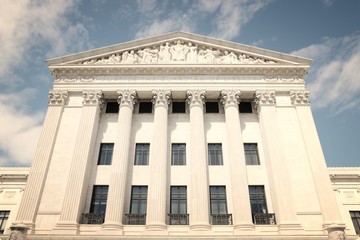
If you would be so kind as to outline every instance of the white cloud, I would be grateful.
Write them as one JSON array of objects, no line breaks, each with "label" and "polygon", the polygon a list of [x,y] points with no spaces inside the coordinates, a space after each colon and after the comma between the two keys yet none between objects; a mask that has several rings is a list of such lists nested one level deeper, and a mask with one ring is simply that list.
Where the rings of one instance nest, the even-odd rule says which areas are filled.
[{"label": "white cloud", "polygon": [[292,53],[292,54],[306,57],[314,59],[313,65],[307,79],[309,88],[311,92],[311,96],[314,108],[321,108],[330,107],[337,113],[348,109],[359,108],[360,98],[360,67],[360,33],[356,33],[352,35],[340,38],[325,38],[321,43],[311,45]]},{"label": "white cloud", "polygon": [[139,11],[145,13],[145,12],[149,12],[153,10],[155,8],[156,4],[156,0],[136,0],[136,2],[138,6]]},{"label": "white cloud", "polygon": [[32,89],[26,89],[18,93],[4,94],[0,94],[0,111],[3,115],[0,119],[0,154],[0,165],[5,166],[30,166],[32,161],[40,133],[44,113],[39,112],[30,114],[25,111],[26,106],[23,106],[23,99],[30,99],[36,96],[36,90]]},{"label": "white cloud", "polygon": [[[209,35],[230,40],[240,35],[242,26],[252,19],[255,14],[271,2],[271,0],[213,0],[211,1],[203,0],[192,2],[176,2],[176,4],[170,1],[166,2],[161,1],[157,2],[151,1],[148,6],[144,5],[144,1],[138,1],[137,9],[133,10],[135,15],[142,15],[137,20],[137,30],[135,34],[136,38],[178,30],[191,31],[200,30],[201,26],[210,24],[212,30]],[[129,11],[129,6],[121,6],[125,8]],[[148,10],[151,9],[151,14]],[[122,10],[118,12],[124,12]]]},{"label": "white cloud", "polygon": [[324,5],[327,7],[329,7],[333,5],[334,0],[321,0],[321,1],[323,4]]},{"label": "white cloud", "polygon": [[0,21],[3,25],[0,29],[0,51],[2,54],[2,63],[0,66],[0,84],[8,85],[9,77],[15,75],[15,67],[20,67],[30,61],[29,53],[35,49],[39,52],[43,53],[46,57],[63,54],[69,52],[81,50],[89,46],[88,32],[83,24],[78,22],[72,23],[66,17],[67,14],[76,12],[76,7],[77,1],[73,0],[56,1],[46,0],[42,1],[30,0],[1,0],[0,17]]}]

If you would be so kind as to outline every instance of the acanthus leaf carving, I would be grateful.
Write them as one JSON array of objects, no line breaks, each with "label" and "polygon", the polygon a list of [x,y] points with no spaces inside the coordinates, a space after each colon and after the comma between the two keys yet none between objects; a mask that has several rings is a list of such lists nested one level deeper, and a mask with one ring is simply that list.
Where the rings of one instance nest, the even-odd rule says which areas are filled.
[{"label": "acanthus leaf carving", "polygon": [[290,90],[290,95],[291,103],[294,105],[309,105],[310,103],[309,91],[307,90],[292,90],[291,92]]},{"label": "acanthus leaf carving", "polygon": [[96,90],[87,90],[83,91],[83,105],[86,106],[93,106],[97,105],[101,108],[103,108],[104,104],[104,100],[102,91]]},{"label": "acanthus leaf carving", "polygon": [[203,107],[203,106],[205,102],[205,98],[206,92],[205,90],[201,90],[197,89],[195,90],[188,90],[186,94],[186,101],[190,106],[190,107],[194,106],[198,106]]},{"label": "acanthus leaf carving", "polygon": [[65,105],[67,102],[69,96],[68,95],[68,91],[56,90],[50,90],[49,93],[49,105]]},{"label": "acanthus leaf carving", "polygon": [[257,90],[254,94],[254,107],[257,108],[259,107],[257,106],[274,106],[276,103],[275,90]]},{"label": "acanthus leaf carving", "polygon": [[167,108],[168,106],[171,102],[171,91],[169,90],[153,90],[152,93],[153,94],[152,101],[155,107],[160,106],[164,106]]},{"label": "acanthus leaf carving", "polygon": [[238,107],[238,105],[240,102],[240,96],[241,92],[236,90],[222,90],[220,94],[220,101],[226,109],[227,106],[234,106]]},{"label": "acanthus leaf carving", "polygon": [[132,110],[135,103],[136,105],[137,99],[137,94],[135,90],[131,90],[125,89],[127,90],[120,90],[117,92],[119,96],[118,97],[118,102],[120,106],[120,107],[125,106],[129,106]]}]

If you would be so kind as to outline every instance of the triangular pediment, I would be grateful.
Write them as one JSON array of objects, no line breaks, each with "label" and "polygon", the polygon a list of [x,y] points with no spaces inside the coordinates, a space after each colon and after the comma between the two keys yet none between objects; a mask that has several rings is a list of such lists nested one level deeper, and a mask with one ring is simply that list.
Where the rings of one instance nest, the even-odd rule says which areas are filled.
[{"label": "triangular pediment", "polygon": [[183,64],[188,65],[198,64],[205,65],[211,64],[234,65],[300,65],[309,65],[311,60],[268,50],[241,44],[189,33],[181,32],[176,32],[132,41],[88,51],[48,60],[47,62],[49,66],[60,65],[78,66],[105,65],[154,65],[159,64],[170,65],[175,64],[179,65]]}]

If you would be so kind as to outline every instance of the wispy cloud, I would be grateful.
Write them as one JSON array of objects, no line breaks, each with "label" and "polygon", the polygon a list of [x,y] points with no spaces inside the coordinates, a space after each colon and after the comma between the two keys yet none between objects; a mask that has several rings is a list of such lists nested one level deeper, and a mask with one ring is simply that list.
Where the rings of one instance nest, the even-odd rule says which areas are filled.
[{"label": "wispy cloud", "polygon": [[0,111],[2,114],[0,120],[0,144],[0,166],[29,166],[31,163],[41,130],[41,126],[44,114],[41,112],[28,114],[25,109],[26,108],[23,104],[23,98],[30,99],[36,96],[37,92],[35,89],[27,88],[16,94],[0,94]]},{"label": "wispy cloud", "polygon": [[249,21],[250,21],[257,12],[267,6],[272,0],[215,0],[209,1],[205,0],[195,1],[176,1],[176,5],[171,1],[157,1],[153,0],[149,1],[138,0],[135,9],[129,6],[122,6],[121,9],[128,9],[126,15],[129,15],[129,10],[133,12],[133,15],[141,15],[141,18],[136,18],[137,28],[135,35],[136,38],[158,34],[166,32],[180,30],[201,32],[201,26],[206,25],[211,26],[210,36],[231,40],[240,35],[242,27]]},{"label": "wispy cloud", "polygon": [[321,2],[322,2],[324,6],[329,7],[333,5],[334,0],[321,0]]},{"label": "wispy cloud", "polygon": [[345,110],[357,108],[360,109],[360,66],[360,32],[341,38],[325,38],[321,43],[311,45],[292,53],[293,54],[314,59],[313,65],[308,77],[308,87],[310,88],[312,101],[314,107],[319,108],[331,107],[335,113],[339,113]]},{"label": "wispy cloud", "polygon": [[78,51],[91,46],[89,42],[88,32],[85,26],[79,22],[72,23],[65,17],[69,14],[76,12],[76,6],[77,2],[74,0],[54,1],[48,0],[41,1],[29,0],[5,0],[1,2],[0,15],[0,21],[3,25],[0,29],[0,49],[2,60],[0,67],[0,85],[8,85],[9,76],[13,77],[16,75],[14,66],[22,67],[21,66],[28,63],[33,56],[31,55],[35,50],[37,54],[43,54],[43,59],[50,56],[54,56],[70,52]]}]

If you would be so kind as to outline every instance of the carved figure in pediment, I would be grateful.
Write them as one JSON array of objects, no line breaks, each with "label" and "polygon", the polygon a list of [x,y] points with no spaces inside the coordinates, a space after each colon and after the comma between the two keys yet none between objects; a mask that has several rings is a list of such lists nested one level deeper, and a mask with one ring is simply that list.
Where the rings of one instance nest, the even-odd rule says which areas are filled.
[{"label": "carved figure in pediment", "polygon": [[194,46],[193,47],[191,42],[189,42],[187,48],[188,48],[188,52],[186,56],[186,61],[189,63],[197,63],[197,57],[198,53],[197,49],[198,49],[197,45]]},{"label": "carved figure in pediment", "polygon": [[146,49],[140,50],[138,51],[139,55],[141,59],[140,58],[140,63],[144,63],[148,64],[151,63],[156,63],[158,59],[158,50],[156,49],[144,48]]},{"label": "carved figure in pediment", "polygon": [[198,55],[197,58],[199,63],[205,63],[205,56],[207,52],[206,51],[205,47],[203,47],[198,51]]},{"label": "carved figure in pediment", "polygon": [[209,48],[205,50],[204,61],[206,63],[215,63],[217,59],[218,59],[220,55],[220,51],[214,50],[213,50],[210,48]]},{"label": "carved figure in pediment", "polygon": [[122,61],[121,63],[129,64],[138,63],[139,59],[139,57],[134,51],[133,49],[131,52],[129,52],[127,51],[122,54]]},{"label": "carved figure in pediment", "polygon": [[189,50],[186,46],[182,45],[180,40],[178,40],[174,45],[170,47],[170,52],[172,56],[172,61],[185,61],[185,58]]},{"label": "carved figure in pediment", "polygon": [[239,62],[242,63],[250,63],[250,61],[246,54],[239,54]]},{"label": "carved figure in pediment", "polygon": [[165,42],[167,43],[163,46],[160,46],[159,59],[157,60],[161,63],[166,63],[170,62],[171,58],[169,42]]},{"label": "carved figure in pediment", "polygon": [[111,64],[115,64],[120,62],[120,56],[118,55],[112,54],[106,62]]}]

